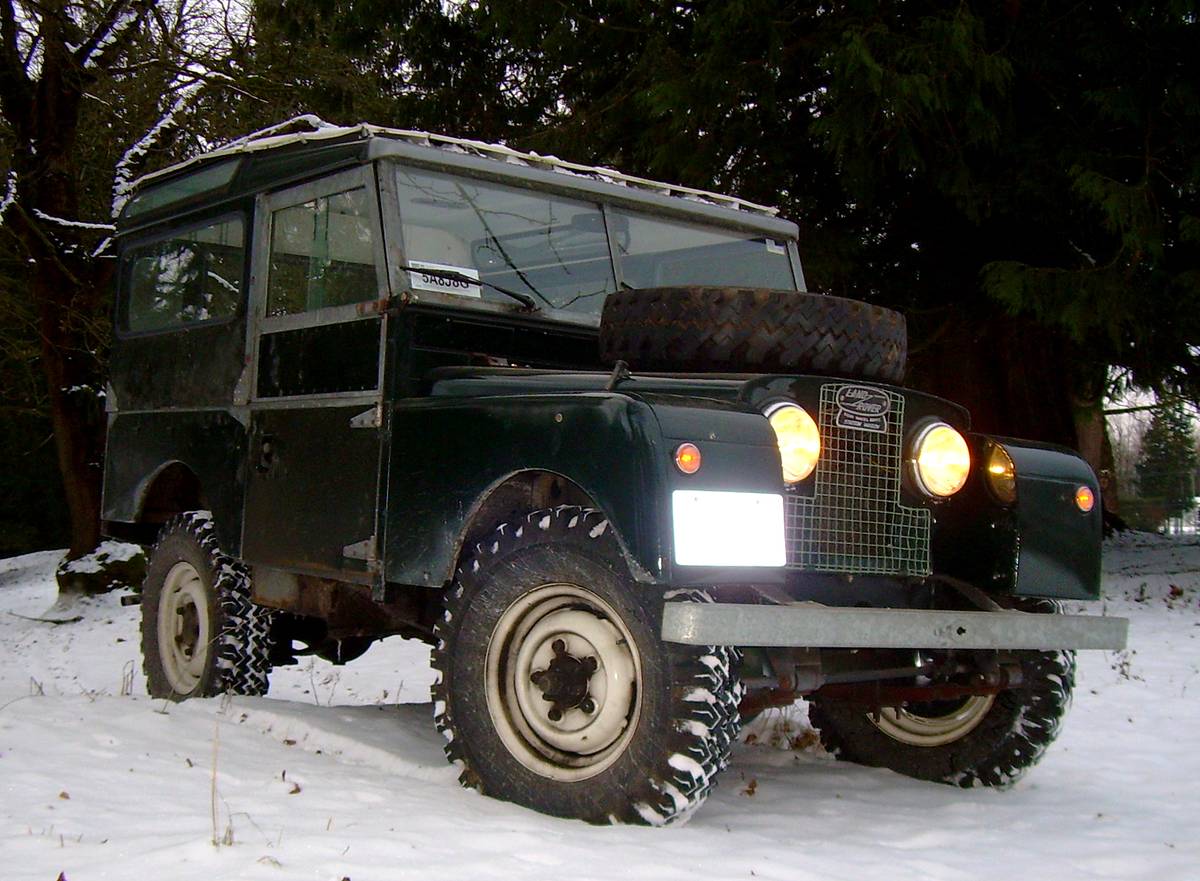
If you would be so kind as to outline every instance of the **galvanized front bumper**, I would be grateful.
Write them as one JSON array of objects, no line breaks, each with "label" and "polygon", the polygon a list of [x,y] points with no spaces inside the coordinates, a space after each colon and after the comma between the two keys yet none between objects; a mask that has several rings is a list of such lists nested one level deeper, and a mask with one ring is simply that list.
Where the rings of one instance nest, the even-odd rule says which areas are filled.
[{"label": "galvanized front bumper", "polygon": [[662,637],[667,642],[700,645],[777,646],[824,648],[896,648],[1026,650],[1089,649],[1119,650],[1126,646],[1128,619],[1003,611],[935,611],[900,609],[836,608],[816,604],[764,605],[668,603],[664,610]]}]

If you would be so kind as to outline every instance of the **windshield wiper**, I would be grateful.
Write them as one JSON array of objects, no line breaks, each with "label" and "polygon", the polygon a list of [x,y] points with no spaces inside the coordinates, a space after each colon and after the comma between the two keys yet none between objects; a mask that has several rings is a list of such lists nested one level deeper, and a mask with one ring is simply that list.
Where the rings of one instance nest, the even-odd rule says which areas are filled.
[{"label": "windshield wiper", "polygon": [[471,285],[484,285],[520,303],[529,311],[537,311],[539,308],[535,300],[527,295],[501,286],[483,279],[473,278],[463,273],[450,270],[423,268],[406,265],[398,265],[397,270],[420,273],[435,278]]}]

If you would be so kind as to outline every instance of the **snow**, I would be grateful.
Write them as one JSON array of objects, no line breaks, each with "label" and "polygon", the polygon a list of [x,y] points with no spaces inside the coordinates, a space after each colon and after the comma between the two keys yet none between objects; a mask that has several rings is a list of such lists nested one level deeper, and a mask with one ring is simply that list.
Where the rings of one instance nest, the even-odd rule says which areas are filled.
[{"label": "snow", "polygon": [[[144,13],[132,6],[121,10],[111,22],[106,22],[102,25],[102,29],[93,34],[88,42],[95,41],[94,45],[89,48],[83,48],[84,54],[78,59],[84,69],[94,68],[98,59],[115,44],[125,37],[127,31],[139,23]],[[76,51],[80,51],[81,47],[74,47]]]},{"label": "snow", "polygon": [[615,185],[644,190],[773,217],[779,213],[777,208],[757,204],[735,197],[628,175],[609,168],[586,166],[531,152],[519,152],[502,143],[490,143],[415,130],[388,128],[363,122],[353,126],[338,126],[306,113],[229,142],[213,150],[130,181],[125,176],[119,182],[118,198],[126,199],[134,190],[169,175],[173,175],[199,163],[217,158],[269,150],[293,144],[340,138],[361,138],[380,137],[401,140],[418,146],[436,148],[446,152],[475,156],[509,164],[548,169],[557,173],[586,177]]},{"label": "snow", "polygon": [[116,230],[113,224],[87,222],[67,219],[54,216],[35,208],[32,213],[41,220],[63,226],[75,228],[106,231],[111,232]]},{"label": "snow", "polygon": [[112,217],[117,218],[130,198],[134,184],[132,179],[136,168],[140,167],[149,151],[156,146],[163,133],[175,127],[178,116],[198,94],[204,83],[203,76],[193,71],[189,71],[195,78],[186,83],[180,78],[176,78],[163,97],[164,102],[170,99],[170,105],[144,135],[127,149],[115,166],[111,211]]},{"label": "snow", "polygon": [[18,176],[16,170],[11,170],[7,176],[4,195],[0,200],[0,219],[2,219],[10,206],[15,202],[18,182]]},{"label": "snow", "polygon": [[62,552],[46,552],[0,561],[0,846],[6,879],[210,879],[492,879],[568,877],[587,879],[781,879],[808,881],[886,877],[895,881],[1145,879],[1189,881],[1198,877],[1200,681],[1200,543],[1193,535],[1171,539],[1136,534],[1106,546],[1105,601],[1085,608],[1132,618],[1131,648],[1123,653],[1081,652],[1075,702],[1059,740],[1031,773],[1011,790],[961,789],[914,781],[889,772],[835,762],[815,745],[803,708],[763,715],[741,745],[715,794],[686,825],[663,829],[594,827],[544,816],[461,789],[443,757],[428,698],[432,677],[424,645],[388,639],[345,668],[314,660],[274,672],[270,696],[168,703],[147,698],[138,650],[138,607],[122,607],[116,594],[80,601],[74,610],[83,620],[57,625],[34,621],[56,600],[53,572]]},{"label": "snow", "polygon": [[110,540],[106,540],[100,543],[91,553],[63,565],[62,571],[75,573],[88,574],[100,572],[111,562],[119,562],[132,560],[143,552],[139,545]]}]

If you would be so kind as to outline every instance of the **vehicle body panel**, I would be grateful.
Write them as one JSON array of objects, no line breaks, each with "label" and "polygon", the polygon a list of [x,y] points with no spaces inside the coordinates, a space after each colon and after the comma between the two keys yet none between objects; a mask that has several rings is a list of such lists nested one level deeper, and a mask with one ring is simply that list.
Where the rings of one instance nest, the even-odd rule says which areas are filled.
[{"label": "vehicle body panel", "polygon": [[[795,249],[796,225],[731,201],[682,199],[663,185],[632,186],[628,179],[554,163],[505,162],[471,149],[435,149],[411,137],[298,141],[263,153],[232,151],[238,170],[223,187],[122,219],[121,248],[221,216],[241,216],[254,243],[245,278],[247,301],[234,318],[165,333],[121,336],[114,350],[110,451],[106,466],[104,518],[114,524],[137,522],[148,484],[176,462],[194,474],[217,518],[224,546],[258,564],[363,583],[438,587],[445,585],[491,491],[516,476],[536,472],[560,476],[607,512],[637,579],[661,585],[762,583],[848,605],[885,596],[897,602],[924,602],[924,574],[958,578],[997,593],[1084,599],[1098,595],[1099,511],[1083,516],[1070,503],[1078,484],[1098,489],[1089,468],[1071,452],[1004,439],[1016,465],[1019,501],[1009,508],[993,499],[977,467],[963,491],[946,501],[929,500],[908,477],[907,445],[918,426],[937,419],[968,433],[970,416],[955,404],[910,389],[823,375],[677,375],[598,370],[596,315],[526,311],[516,303],[482,301],[411,288],[399,226],[399,204],[390,169],[397,162],[591,200],[598,204],[777,236],[786,242],[800,291],[805,287]],[[885,393],[902,409],[895,424],[902,475],[894,505],[929,516],[929,561],[925,571],[860,576],[857,592],[845,574],[795,562],[783,569],[676,566],[671,557],[671,492],[678,488],[784,493],[790,504],[814,502],[815,476],[784,492],[773,433],[761,412],[775,402],[794,401],[815,414],[830,386]],[[380,196],[372,211],[379,285],[357,306],[268,319],[262,307],[268,213],[343,185],[348,181],[374,187]],[[672,450],[685,440],[700,446],[704,464],[698,475],[684,475],[671,465]],[[154,187],[184,179],[187,169],[156,177]],[[989,439],[968,434],[977,462]]]}]

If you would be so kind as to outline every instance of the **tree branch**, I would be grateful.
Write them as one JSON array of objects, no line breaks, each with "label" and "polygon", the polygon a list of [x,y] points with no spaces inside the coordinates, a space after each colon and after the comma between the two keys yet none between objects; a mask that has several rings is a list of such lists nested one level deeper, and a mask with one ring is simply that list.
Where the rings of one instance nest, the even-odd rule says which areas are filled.
[{"label": "tree branch", "polygon": [[33,87],[21,57],[18,45],[19,28],[15,19],[14,0],[0,0],[0,104],[6,117],[11,121],[19,138],[28,140],[32,123]]},{"label": "tree branch", "polygon": [[124,51],[152,8],[156,5],[157,0],[113,0],[94,32],[74,53],[75,62],[81,67],[107,70]]}]

